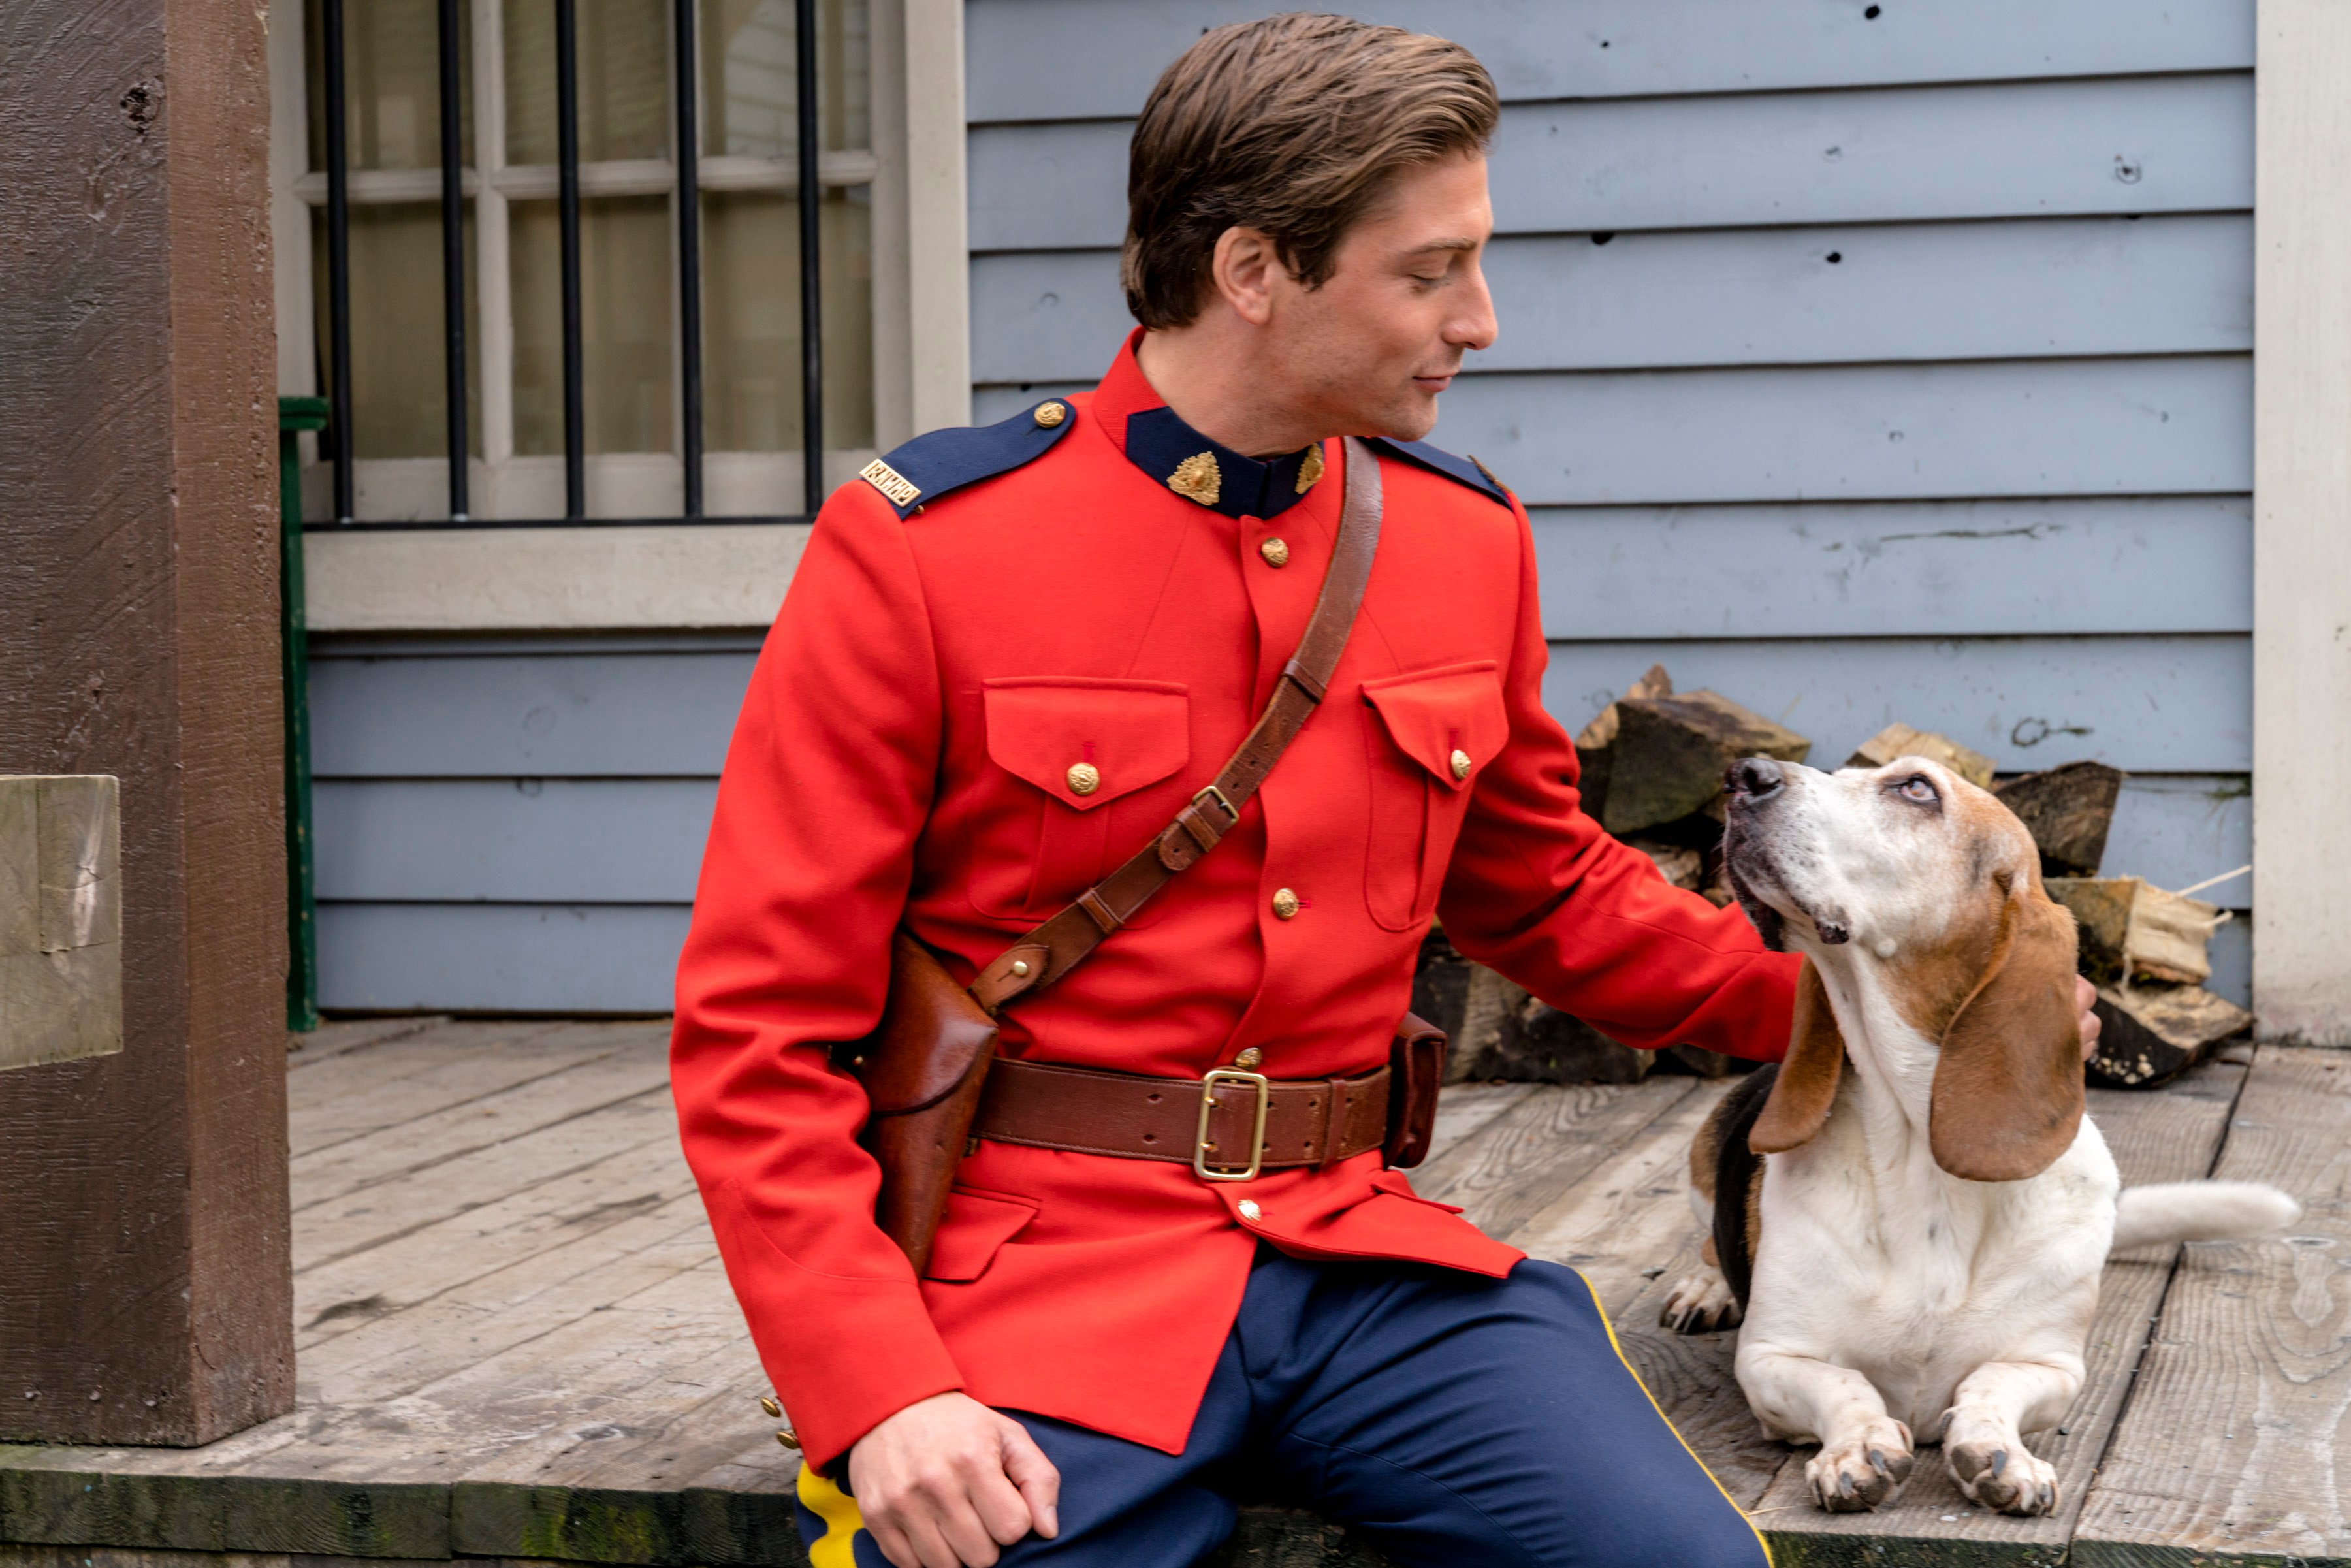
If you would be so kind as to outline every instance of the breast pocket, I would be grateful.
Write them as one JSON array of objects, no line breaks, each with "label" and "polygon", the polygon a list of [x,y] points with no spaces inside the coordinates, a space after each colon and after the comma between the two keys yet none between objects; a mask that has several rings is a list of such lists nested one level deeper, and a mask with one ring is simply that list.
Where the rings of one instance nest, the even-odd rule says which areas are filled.
[{"label": "breast pocket", "polygon": [[1107,810],[1180,774],[1189,760],[1187,688],[1172,683],[1064,677],[1007,677],[983,683],[987,751],[995,774],[975,828],[983,872],[974,880],[974,900],[986,915],[1039,919],[1051,915],[1137,850],[1159,821],[1134,828],[1134,810]]},{"label": "breast pocket", "polygon": [[1479,661],[1365,682],[1363,695],[1374,716],[1366,727],[1371,782],[1366,897],[1373,919],[1390,930],[1410,929],[1432,915],[1476,779],[1508,740],[1508,722],[1495,662]]}]

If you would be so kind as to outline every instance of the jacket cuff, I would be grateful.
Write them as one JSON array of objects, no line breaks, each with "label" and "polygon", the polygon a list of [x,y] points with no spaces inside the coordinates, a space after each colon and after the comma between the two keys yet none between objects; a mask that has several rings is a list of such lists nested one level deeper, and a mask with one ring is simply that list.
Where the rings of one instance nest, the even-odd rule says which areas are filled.
[{"label": "jacket cuff", "polygon": [[963,1388],[964,1379],[930,1318],[911,1270],[903,1278],[854,1278],[819,1273],[794,1261],[749,1220],[731,1189],[723,1189],[710,1207],[730,1281],[744,1311],[755,1347],[799,1441],[804,1462],[823,1473],[881,1420],[926,1397]]}]

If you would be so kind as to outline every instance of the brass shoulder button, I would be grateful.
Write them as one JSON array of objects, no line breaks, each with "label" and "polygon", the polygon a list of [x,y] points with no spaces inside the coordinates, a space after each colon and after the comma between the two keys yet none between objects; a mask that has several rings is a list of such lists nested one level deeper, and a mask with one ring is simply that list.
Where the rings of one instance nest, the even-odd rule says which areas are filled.
[{"label": "brass shoulder button", "polygon": [[773,1396],[762,1396],[758,1402],[760,1407],[766,1415],[772,1418],[780,1418],[783,1413],[779,1404]]},{"label": "brass shoulder button", "polygon": [[1045,429],[1053,429],[1061,424],[1068,415],[1067,406],[1057,401],[1049,401],[1038,406],[1032,416],[1036,426]]}]

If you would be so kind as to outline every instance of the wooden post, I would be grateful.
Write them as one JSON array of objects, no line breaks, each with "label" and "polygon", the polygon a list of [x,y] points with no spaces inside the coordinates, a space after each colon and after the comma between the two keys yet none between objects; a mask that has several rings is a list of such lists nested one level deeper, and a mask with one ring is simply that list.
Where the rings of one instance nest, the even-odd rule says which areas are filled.
[{"label": "wooden post", "polygon": [[286,916],[277,629],[275,399],[264,8],[197,0],[15,0],[0,11],[0,773],[111,775],[120,780],[122,1049],[114,1054],[0,1070],[0,1437],[198,1444],[288,1409],[293,1396],[285,1082]]},{"label": "wooden post", "polygon": [[2351,905],[2341,896],[2341,870],[2351,851],[2351,818],[2341,810],[2338,782],[2351,771],[2351,100],[2342,90],[2351,66],[2351,9],[2334,0],[2262,0],[2258,12],[2255,251],[2254,834],[2253,996],[2257,1032],[2267,1040],[2351,1046]]}]

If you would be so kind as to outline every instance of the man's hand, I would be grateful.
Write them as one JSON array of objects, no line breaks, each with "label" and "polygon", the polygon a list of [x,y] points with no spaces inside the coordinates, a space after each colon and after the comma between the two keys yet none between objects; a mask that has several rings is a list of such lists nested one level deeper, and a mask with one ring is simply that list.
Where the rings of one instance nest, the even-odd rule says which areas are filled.
[{"label": "man's hand", "polygon": [[849,1477],[865,1527],[890,1563],[901,1568],[987,1568],[998,1562],[999,1549],[1033,1532],[1049,1540],[1057,1534],[1058,1471],[1019,1424],[960,1393],[946,1393],[910,1405],[874,1427],[850,1450]]},{"label": "man's hand", "polygon": [[2096,998],[2095,988],[2089,980],[2076,975],[2074,984],[2077,1005],[2081,1009],[2079,1023],[2083,1059],[2086,1063],[2095,1053],[2103,1022],[2093,1011]]}]

